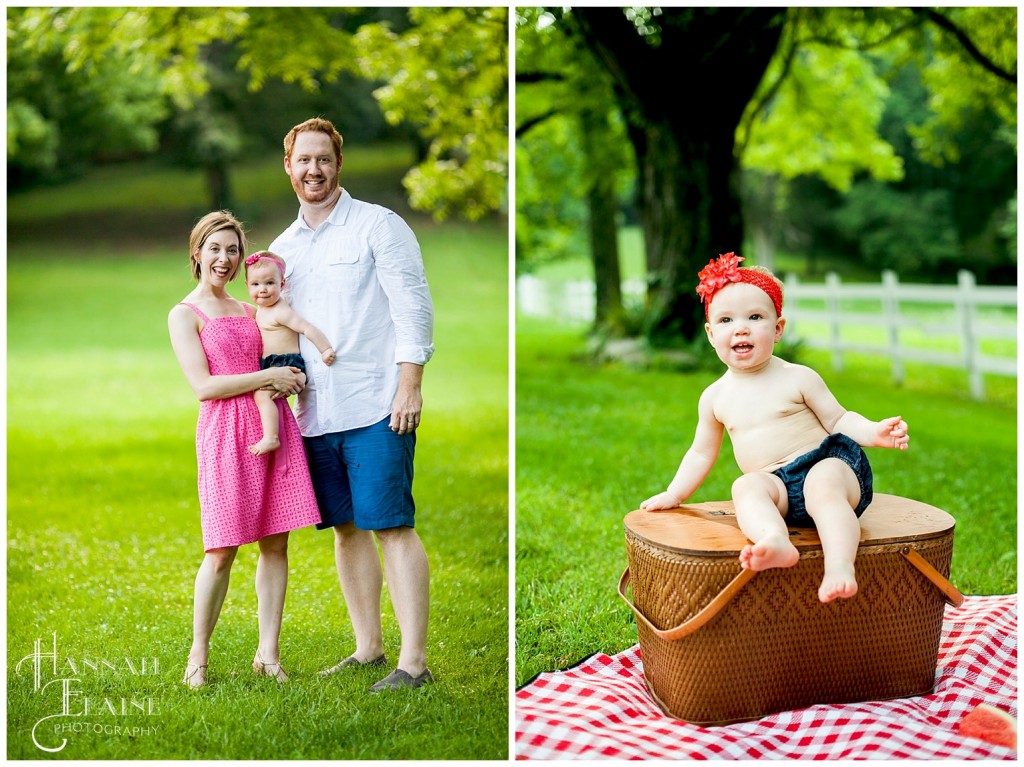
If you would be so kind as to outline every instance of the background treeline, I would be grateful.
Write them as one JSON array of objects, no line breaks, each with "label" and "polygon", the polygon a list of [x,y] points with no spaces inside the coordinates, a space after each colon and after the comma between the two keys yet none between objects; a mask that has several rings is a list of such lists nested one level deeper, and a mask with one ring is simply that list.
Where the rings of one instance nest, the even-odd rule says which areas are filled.
[{"label": "background treeline", "polygon": [[522,273],[555,259],[584,257],[592,262],[597,291],[597,325],[622,330],[616,240],[626,226],[643,233],[648,285],[647,315],[640,334],[692,337],[704,321],[692,289],[693,275],[715,254],[735,249],[755,262],[813,277],[837,265],[850,276],[876,279],[881,267],[895,269],[906,281],[949,282],[960,268],[970,269],[983,284],[1016,282],[1016,8],[520,8],[516,8],[517,268]]},{"label": "background treeline", "polygon": [[506,8],[73,8],[11,8],[7,9],[8,190],[15,193],[38,184],[58,184],[96,165],[151,155],[163,164],[203,169],[211,208],[233,207],[237,196],[231,169],[246,155],[281,152],[281,138],[296,122],[317,114],[333,119],[348,142],[407,141],[414,145],[416,163],[403,180],[411,205],[440,219],[455,214],[472,220],[507,206],[508,21]]}]

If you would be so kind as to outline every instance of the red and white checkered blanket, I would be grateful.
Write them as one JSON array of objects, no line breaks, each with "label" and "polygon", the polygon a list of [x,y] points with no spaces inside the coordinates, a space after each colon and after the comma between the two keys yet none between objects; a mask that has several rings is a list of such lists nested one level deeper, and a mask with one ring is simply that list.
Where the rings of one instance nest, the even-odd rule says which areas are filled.
[{"label": "red and white checkered blanket", "polygon": [[1017,596],[968,596],[960,608],[946,607],[938,659],[936,687],[932,695],[899,700],[843,705],[825,705],[771,715],[759,721],[707,728],[683,723],[662,713],[645,686],[638,645],[613,657],[598,653],[566,672],[543,673],[516,692],[515,752],[518,759],[826,759],[1015,759],[1015,751],[957,734],[957,723],[983,701],[1017,716],[1016,658]]}]

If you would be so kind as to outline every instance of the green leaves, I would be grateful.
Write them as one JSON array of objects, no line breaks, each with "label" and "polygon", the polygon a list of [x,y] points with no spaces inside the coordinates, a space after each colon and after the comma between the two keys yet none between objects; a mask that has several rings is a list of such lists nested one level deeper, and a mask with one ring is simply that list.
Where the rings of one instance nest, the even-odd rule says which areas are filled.
[{"label": "green leaves", "polygon": [[960,159],[956,137],[979,111],[991,110],[1014,132],[1016,125],[1016,85],[995,72],[1016,72],[1016,9],[1008,8],[878,9],[821,8],[791,10],[786,36],[736,135],[745,167],[792,177],[803,174],[816,174],[839,191],[847,191],[855,174],[866,173],[876,180],[897,181],[903,178],[902,160],[878,131],[890,95],[886,77],[895,76],[907,63],[918,69],[928,92],[928,113],[905,126],[918,155],[935,165]]},{"label": "green leaves", "polygon": [[[871,61],[858,51],[807,41],[797,43],[791,39],[782,46],[800,45],[786,56],[776,56],[737,132],[738,145],[747,147],[742,159],[745,167],[779,174],[786,178],[815,174],[840,191],[847,191],[857,173],[866,172],[876,179],[894,181],[902,179],[902,161],[878,132],[889,90],[886,84],[875,72]],[[799,25],[793,24],[787,34],[791,37],[800,35]],[[779,85],[773,96],[768,95]]]},{"label": "green leaves", "polygon": [[[965,49],[952,33],[946,30],[933,30],[926,49],[922,46],[917,52],[922,58],[923,79],[929,91],[930,118],[909,128],[923,157],[936,165],[958,161],[960,154],[955,137],[970,121],[971,116],[990,109],[1007,125],[1011,135],[1015,134],[1017,119],[1017,95],[1016,84],[985,70]],[[1017,13],[1015,8],[943,8],[936,12],[956,26],[975,47],[998,68],[1015,73],[1017,66]],[[923,55],[927,49],[934,51],[929,58]]]},{"label": "green leaves", "polygon": [[368,78],[388,80],[374,92],[389,123],[408,122],[416,126],[427,145],[426,157],[403,181],[414,207],[431,212],[438,221],[458,212],[470,221],[507,206],[508,154],[508,93],[507,8],[414,8],[409,11],[414,25],[399,35],[383,23],[362,26],[355,37],[360,71]]},{"label": "green leaves", "polygon": [[[456,214],[472,220],[507,206],[508,149],[508,8],[413,8],[403,14],[383,9],[154,7],[138,8],[9,8],[8,19],[8,160],[23,170],[51,169],[66,162],[86,163],[99,153],[151,151],[157,147],[157,126],[172,112],[180,129],[201,139],[190,153],[206,162],[228,162],[243,152],[242,116],[232,91],[244,87],[255,93],[274,79],[314,94],[345,75],[382,82],[375,95],[389,123],[406,123],[419,131],[427,147],[426,158],[404,179],[413,205],[442,219]],[[230,82],[234,66],[249,77],[245,85]],[[398,19],[405,30],[395,33],[380,18]]]},{"label": "green leaves", "polygon": [[594,59],[563,27],[566,20],[558,21],[553,13],[537,8],[518,8],[516,22],[516,201],[517,270],[529,270],[549,260],[588,253],[588,193],[599,180],[614,182],[623,202],[633,193],[635,160],[623,120],[616,105],[609,76]]},{"label": "green leaves", "polygon": [[239,38],[238,46],[241,53],[238,63],[238,68],[250,74],[249,90],[259,91],[270,79],[279,79],[287,83],[296,83],[308,92],[316,92],[324,81],[333,81],[343,73],[355,74],[357,70],[355,62],[357,53],[351,33],[332,22],[334,12],[328,9],[304,7],[248,8],[244,35]]},{"label": "green leaves", "polygon": [[155,123],[167,116],[167,108],[160,91],[157,58],[139,54],[136,34],[146,38],[139,26],[140,16],[120,9],[82,9],[26,8],[8,10],[8,161],[23,170],[36,173],[75,163],[102,149],[111,152],[149,151],[156,147]]}]

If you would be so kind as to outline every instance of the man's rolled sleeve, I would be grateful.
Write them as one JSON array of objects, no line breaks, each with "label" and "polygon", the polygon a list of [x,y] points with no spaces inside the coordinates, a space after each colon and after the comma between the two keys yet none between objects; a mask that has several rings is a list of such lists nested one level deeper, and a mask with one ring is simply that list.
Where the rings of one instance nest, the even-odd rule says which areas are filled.
[{"label": "man's rolled sleeve", "polygon": [[395,354],[395,363],[398,364],[405,362],[421,365],[425,365],[431,358],[434,352],[434,346],[431,344],[427,346],[421,346],[409,345],[396,347]]},{"label": "man's rolled sleeve", "polygon": [[373,234],[373,249],[379,282],[388,299],[396,336],[395,363],[408,362],[425,366],[433,354],[433,305],[424,270],[420,249],[413,232],[399,216],[390,212],[382,217]]}]

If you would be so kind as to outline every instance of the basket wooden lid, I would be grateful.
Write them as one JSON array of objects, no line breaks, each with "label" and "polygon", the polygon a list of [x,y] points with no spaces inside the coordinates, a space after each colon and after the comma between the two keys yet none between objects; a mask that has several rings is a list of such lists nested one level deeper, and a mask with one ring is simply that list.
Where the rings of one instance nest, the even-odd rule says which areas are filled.
[{"label": "basket wooden lid", "polygon": [[[635,510],[626,515],[624,525],[630,533],[654,546],[687,554],[715,556],[736,555],[749,541],[738,527],[732,501],[686,504],[676,509],[664,511]],[[948,534],[956,524],[954,518],[946,512],[927,504],[898,496],[875,493],[871,504],[861,516],[861,544],[882,544],[935,538]],[[790,539],[798,549],[819,548],[821,543],[815,529],[790,527]]]}]

